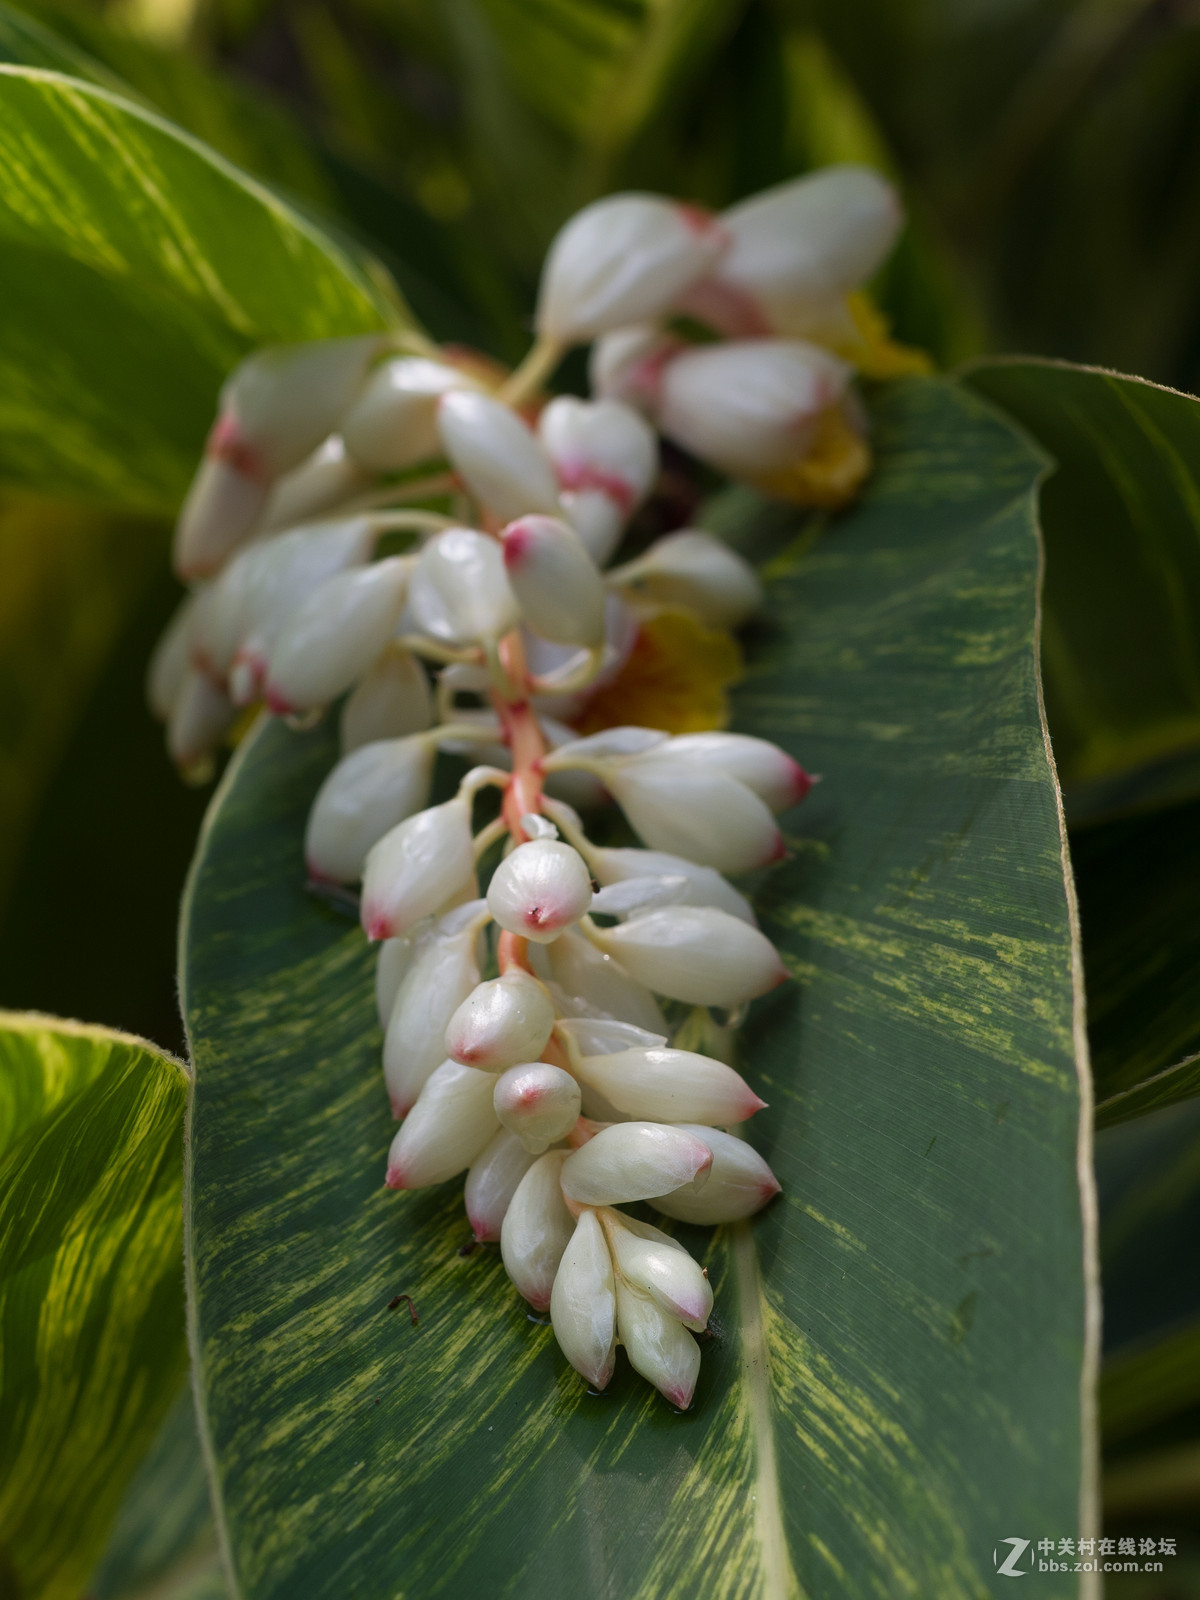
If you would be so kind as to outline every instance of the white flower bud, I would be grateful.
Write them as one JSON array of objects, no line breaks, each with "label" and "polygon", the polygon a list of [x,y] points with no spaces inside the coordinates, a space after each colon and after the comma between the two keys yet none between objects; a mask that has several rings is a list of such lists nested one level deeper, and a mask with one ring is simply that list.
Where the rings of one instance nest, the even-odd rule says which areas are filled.
[{"label": "white flower bud", "polygon": [[[562,395],[548,404],[539,417],[538,433],[555,467],[563,508],[599,566],[606,562],[626,521],[652,488],[658,469],[657,437],[643,418],[630,407],[612,399],[589,402]],[[611,510],[607,515],[601,507],[606,504]]]},{"label": "white flower bud", "polygon": [[555,1032],[566,1038],[574,1060],[576,1056],[602,1056],[630,1049],[652,1049],[666,1045],[666,1036],[651,1033],[631,1023],[609,1018],[560,1018],[555,1025]]},{"label": "white flower bud", "polygon": [[368,852],[391,828],[427,805],[437,747],[427,735],[418,734],[407,738],[377,741],[361,747],[339,761],[322,785],[310,809],[305,840],[306,863],[311,877],[344,884],[359,879]]},{"label": "white flower bud", "polygon": [[731,341],[692,348],[674,358],[664,370],[658,422],[664,434],[701,459],[733,476],[754,476],[775,472],[802,460],[811,447],[821,413],[838,403],[845,393],[852,370],[845,362],[818,346],[796,340]]},{"label": "white flower bud", "polygon": [[609,496],[595,489],[564,492],[561,498],[564,515],[579,536],[584,547],[598,567],[605,567],[622,539],[626,520],[619,507]]},{"label": "white flower bud", "polygon": [[469,802],[458,795],[450,801],[422,811],[395,827],[371,849],[364,866],[361,920],[369,940],[399,937],[462,891],[473,880],[474,864]]},{"label": "white flower bud", "polygon": [[713,1302],[712,1289],[699,1264],[676,1242],[658,1230],[643,1224],[635,1224],[622,1214],[609,1212],[605,1218],[607,1236],[618,1273],[634,1289],[648,1296],[667,1314],[695,1331],[702,1331],[707,1325]]},{"label": "white flower bud", "polygon": [[683,875],[649,875],[632,878],[604,887],[594,895],[591,910],[595,914],[623,917],[654,907],[685,902],[688,883]]},{"label": "white flower bud", "polygon": [[669,1193],[686,1184],[703,1183],[713,1160],[710,1148],[696,1136],[663,1124],[642,1121],[612,1124],[569,1155],[562,1172],[562,1190],[571,1200],[584,1205],[620,1205]]},{"label": "white flower bud", "polygon": [[502,548],[497,540],[473,529],[452,527],[428,541],[416,563],[409,595],[410,612],[419,629],[450,644],[469,644],[503,635],[518,623],[517,606],[505,572]]},{"label": "white flower bud", "polygon": [[733,241],[711,275],[716,284],[747,298],[760,310],[760,331],[803,333],[823,317],[830,305],[867,282],[893,247],[904,218],[894,188],[875,172],[856,165],[831,166],[753,196],[725,212],[720,219]]},{"label": "white flower bud", "polygon": [[496,867],[488,890],[487,905],[497,923],[508,931],[540,943],[549,943],[586,913],[592,898],[590,875],[581,855],[570,846],[556,840],[537,839],[520,845]]},{"label": "white flower bud", "polygon": [[345,700],[340,719],[340,741],[343,754],[377,740],[403,737],[427,730],[433,719],[433,705],[428,676],[418,658],[397,644],[391,642]]},{"label": "white flower bud", "polygon": [[188,594],[176,609],[152,652],[146,675],[146,698],[152,712],[159,720],[166,721],[189,669],[192,651],[192,629],[198,606],[208,590]]},{"label": "white flower bud", "polygon": [[210,775],[213,755],[236,716],[236,710],[223,690],[204,672],[188,667],[177,689],[167,722],[167,747],[170,758],[184,774],[203,782]]},{"label": "white flower bud", "polygon": [[592,735],[573,741],[556,751],[556,758],[580,758],[589,761],[606,761],[629,756],[640,755],[665,744],[670,736],[661,731],[634,725],[622,725],[604,729]]},{"label": "white flower bud", "polygon": [[338,574],[310,596],[283,625],[270,650],[266,691],[267,706],[278,714],[322,706],[347,689],[368,670],[393,635],[403,610],[412,565],[408,558],[392,557],[358,570]]},{"label": "white flower bud", "polygon": [[680,340],[669,334],[655,323],[620,328],[605,334],[595,341],[589,357],[589,383],[594,394],[601,398],[615,400],[653,417],[659,401],[663,370],[667,362],[685,346]]},{"label": "white flower bud", "polygon": [[574,1221],[563,1198],[560,1182],[565,1152],[552,1150],[539,1157],[521,1180],[506,1213],[501,1230],[501,1252],[504,1265],[517,1290],[539,1311],[549,1310],[554,1279],[563,1254],[574,1231]]},{"label": "white flower bud", "polygon": [[575,529],[559,519],[535,513],[509,523],[502,532],[504,561],[509,581],[525,622],[533,631],[554,642],[597,649],[605,639],[607,592],[598,568]]},{"label": "white flower bud", "polygon": [[566,1137],[574,1127],[580,1113],[581,1093],[579,1084],[571,1074],[558,1066],[541,1062],[531,1062],[509,1068],[495,1080],[494,1109],[502,1125],[518,1136],[532,1153],[541,1154],[550,1144]]},{"label": "white flower bud", "polygon": [[610,764],[600,774],[635,830],[651,848],[682,856],[721,872],[740,873],[780,858],[784,850],[781,834],[767,805],[737,780],[706,768],[674,761],[656,749],[643,757]]},{"label": "white flower bud", "polygon": [[686,882],[677,903],[714,907],[755,926],[756,918],[748,900],[714,869],[665,852],[627,847],[608,848],[592,847],[586,855],[587,862],[595,878],[604,886],[646,876],[682,877]]},{"label": "white flower bud", "polygon": [[469,906],[448,914],[420,939],[414,941],[414,951],[396,991],[387,1022],[383,1054],[383,1072],[394,1116],[406,1115],[431,1073],[446,1057],[443,1043],[448,1021],[479,980],[475,919]]},{"label": "white flower bud", "polygon": [[695,1341],[676,1318],[663,1311],[649,1296],[639,1293],[618,1275],[616,1279],[616,1293],[618,1334],[633,1367],[679,1409],[685,1410],[690,1406],[700,1366],[700,1350]]},{"label": "white flower bud", "polygon": [[633,979],[619,961],[599,951],[585,938],[574,932],[567,932],[545,948],[549,975],[568,1002],[593,1015],[626,1019],[652,1033],[666,1035],[668,1029],[657,1002],[647,988]]},{"label": "white flower bud", "polygon": [[302,462],[335,428],[365,379],[368,364],[383,342],[378,334],[363,337],[267,348],[253,353],[233,372],[221,391],[218,419],[210,436],[205,457],[185,501],[176,530],[174,556],[177,572],[196,577],[215,570],[239,541],[249,533],[263,511],[273,481]]},{"label": "white flower bud", "polygon": [[494,1242],[500,1239],[503,1221],[518,1186],[536,1158],[516,1135],[503,1128],[493,1138],[473,1163],[468,1173],[464,1193],[465,1206],[475,1239],[479,1242]]},{"label": "white flower bud", "polygon": [[594,1088],[611,1107],[635,1119],[725,1126],[742,1122],[766,1105],[738,1074],[720,1061],[688,1051],[659,1048],[634,1048],[607,1055],[584,1056],[577,1068],[585,1088]]},{"label": "white flower bud", "polygon": [[585,207],[567,222],[552,242],[543,270],[535,321],[539,336],[561,342],[583,342],[606,330],[657,317],[667,311],[682,292],[711,267],[728,243],[714,217],[690,207],[650,194],[629,193],[608,196]]},{"label": "white flower bud", "polygon": [[376,472],[399,471],[441,453],[436,416],[438,399],[454,389],[475,389],[474,382],[450,365],[418,357],[403,357],[387,361],[376,368],[342,424],[342,431],[348,452],[364,467]]},{"label": "white flower bud", "polygon": [[502,402],[486,395],[460,391],[446,394],[437,405],[437,424],[444,451],[470,494],[493,516],[506,522],[530,512],[558,512],[558,489],[553,467],[537,439],[518,414]]},{"label": "white flower bud", "polygon": [[708,1181],[700,1191],[681,1189],[667,1196],[653,1198],[652,1203],[657,1210],[680,1221],[703,1225],[726,1223],[744,1219],[758,1211],[780,1191],[780,1184],[763,1158],[741,1138],[714,1128],[686,1125],[685,1130],[705,1141],[714,1156]]},{"label": "white flower bud", "polygon": [[608,1245],[594,1210],[582,1210],[553,1282],[550,1309],[555,1336],[566,1358],[594,1389],[603,1390],[612,1377],[615,1364],[616,1326],[615,1282]]},{"label": "white flower bud", "polygon": [[642,555],[608,577],[631,595],[665,606],[681,606],[692,611],[713,628],[738,628],[762,606],[762,586],[752,567],[721,540],[700,530],[689,530],[675,532],[656,541]]},{"label": "white flower bud", "polygon": [[803,799],[812,788],[812,779],[800,765],[775,744],[756,737],[712,730],[673,737],[660,751],[664,759],[675,760],[725,774],[752,790],[774,813],[782,812]]},{"label": "white flower bud", "polygon": [[277,481],[266,503],[259,525],[262,532],[287,529],[309,521],[338,506],[364,490],[371,481],[369,475],[347,455],[343,439],[335,434],[326,439],[309,458]]},{"label": "white flower bud", "polygon": [[773,945],[758,929],[717,909],[682,905],[656,910],[594,933],[600,949],[617,957],[628,970],[655,992],[694,1005],[735,1007],[774,988],[789,975]]},{"label": "white flower bud", "polygon": [[430,1076],[393,1140],[389,1151],[386,1184],[391,1189],[415,1189],[442,1182],[467,1169],[495,1135],[498,1126],[491,1102],[493,1077],[453,1061],[444,1061]]},{"label": "white flower bud", "polygon": [[416,952],[416,941],[413,936],[382,941],[379,945],[376,965],[375,986],[376,1009],[381,1028],[386,1030],[400,984],[407,971]]},{"label": "white flower bud", "polygon": [[485,1070],[500,1071],[523,1062],[539,1060],[554,1026],[554,1008],[544,985],[528,973],[515,969],[480,985],[469,994],[451,1018],[445,1032],[445,1051],[448,1056]]}]

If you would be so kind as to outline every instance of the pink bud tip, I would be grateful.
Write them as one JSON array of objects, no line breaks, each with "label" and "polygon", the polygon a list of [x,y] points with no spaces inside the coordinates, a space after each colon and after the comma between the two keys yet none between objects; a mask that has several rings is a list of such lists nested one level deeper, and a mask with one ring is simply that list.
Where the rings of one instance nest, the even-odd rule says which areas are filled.
[{"label": "pink bud tip", "polygon": [[411,1108],[414,1102],[410,1100],[403,1100],[392,1094],[389,1098],[393,1116],[395,1120],[402,1120]]},{"label": "pink bud tip", "polygon": [[764,1179],[758,1188],[763,1205],[777,1194],[781,1192],[782,1186],[772,1173],[768,1179]]},{"label": "pink bud tip", "polygon": [[525,1297],[532,1308],[540,1313],[548,1312],[550,1308],[550,1296],[535,1296],[527,1294]]},{"label": "pink bud tip", "polygon": [[800,764],[793,761],[791,774],[792,784],[792,804],[798,803],[804,799],[813,787],[814,779]]},{"label": "pink bud tip", "polygon": [[716,236],[724,240],[728,238],[727,231],[712,212],[696,204],[685,202],[677,202],[675,208],[677,214],[689,230],[701,237]]},{"label": "pink bud tip", "polygon": [[265,701],[268,708],[274,715],[285,716],[290,714],[296,709],[281,692],[269,684],[265,692]]},{"label": "pink bud tip", "polygon": [[385,1181],[385,1187],[391,1190],[400,1190],[405,1188],[405,1175],[402,1168],[388,1166]]},{"label": "pink bud tip", "polygon": [[509,569],[517,567],[528,557],[533,540],[527,524],[520,519],[509,524],[502,531],[501,536],[505,566]]},{"label": "pink bud tip", "polygon": [[764,865],[773,864],[785,859],[788,854],[786,843],[781,832],[777,830],[773,849],[764,859]]},{"label": "pink bud tip", "polygon": [[778,973],[771,987],[777,987],[788,980],[791,975],[785,964],[781,961],[779,965]]},{"label": "pink bud tip", "polygon": [[768,1103],[764,1101],[756,1095],[752,1093],[747,1097],[746,1104],[750,1114],[767,1108]]},{"label": "pink bud tip", "polygon": [[499,1231],[488,1227],[487,1223],[478,1221],[474,1218],[468,1217],[475,1241],[480,1244],[499,1241],[500,1235]]},{"label": "pink bud tip", "polygon": [[363,916],[363,925],[369,941],[374,942],[389,939],[392,935],[392,920],[382,913],[372,913],[364,907]]},{"label": "pink bud tip", "polygon": [[685,1410],[690,1407],[694,1391],[692,1387],[672,1386],[662,1389],[664,1396],[681,1410]]},{"label": "pink bud tip", "polygon": [[268,482],[268,476],[260,454],[241,432],[235,419],[231,416],[226,415],[218,417],[209,435],[206,445],[206,455],[223,463],[238,475],[253,481]]}]

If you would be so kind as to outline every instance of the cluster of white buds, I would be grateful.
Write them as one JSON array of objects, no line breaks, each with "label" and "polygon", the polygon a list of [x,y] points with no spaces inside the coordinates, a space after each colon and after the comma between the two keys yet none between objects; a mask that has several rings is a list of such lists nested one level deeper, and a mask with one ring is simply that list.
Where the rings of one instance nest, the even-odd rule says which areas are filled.
[{"label": "cluster of white buds", "polygon": [[[466,1175],[466,1210],[477,1240],[498,1241],[509,1276],[537,1312],[548,1312],[566,1358],[598,1389],[613,1375],[615,1348],[680,1408],[691,1403],[712,1296],[704,1273],[674,1239],[619,1208],[646,1201],[669,1219],[710,1224],[743,1220],[779,1191],[768,1165],[733,1129],[764,1106],[736,1070],[683,1044],[723,1039],[746,1005],[787,976],[744,895],[728,881],[784,854],[777,816],[803,798],[812,781],[784,751],[757,737],[616,725],[582,738],[572,725],[627,662],[642,623],[658,609],[687,610],[708,627],[736,628],[761,600],[754,570],[710,533],[686,528],[665,534],[619,566],[608,565],[660,473],[656,427],[712,465],[762,482],[812,451],[823,414],[847,415],[849,366],[819,342],[892,242],[900,216],[892,193],[874,174],[846,167],[816,175],[715,216],[650,195],[617,196],[585,209],[563,228],[546,261],[532,353],[513,375],[406,335],[385,334],[255,353],[226,382],[210,444],[178,523],[175,563],[193,587],[151,662],[149,693],[179,765],[202,772],[241,709],[261,706],[304,727],[340,699],[341,758],[315,796],[305,837],[309,879],[358,895],[362,927],[379,946],[376,986],[386,1088],[399,1127],[388,1154],[387,1186],[407,1190]],[[593,338],[597,399],[540,398],[540,386],[569,344]],[[590,838],[579,811],[615,800],[642,847],[606,847]],[[473,760],[451,797],[431,805],[438,754]],[[690,346],[672,318],[702,318],[716,340]]]}]

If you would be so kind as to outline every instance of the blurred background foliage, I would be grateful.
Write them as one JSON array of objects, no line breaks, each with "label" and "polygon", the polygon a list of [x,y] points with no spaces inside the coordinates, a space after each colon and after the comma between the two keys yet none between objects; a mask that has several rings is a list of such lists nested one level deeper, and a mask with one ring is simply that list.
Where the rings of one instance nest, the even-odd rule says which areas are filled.
[{"label": "blurred background foliage", "polygon": [[[557,226],[577,206],[613,187],[657,188],[716,206],[830,160],[865,160],[890,172],[903,187],[912,222],[877,291],[899,337],[927,348],[946,369],[990,352],[1021,351],[1110,366],[1189,391],[1200,389],[1200,12],[1197,0],[208,0],[33,0],[0,10],[0,57],[90,77],[157,109],[384,262],[431,333],[514,360],[524,351],[540,256]],[[165,519],[12,490],[0,493],[0,1002],[121,1026],[180,1050],[174,974],[174,917],[206,795],[180,787],[140,698],[145,660],[179,593],[167,574]],[[1103,1396],[1113,1463],[1113,1529],[1185,1536],[1200,1508],[1200,1274],[1187,1275],[1200,1191],[1200,1130],[1194,1101],[1101,1134],[1110,1343],[1119,1348]],[[1133,972],[1125,893],[1156,883],[1178,930],[1147,963],[1155,972],[1195,942],[1192,900],[1180,903],[1181,859],[1195,853],[1194,799],[1175,811],[1078,834],[1085,927],[1117,929],[1113,971]],[[1110,1591],[1155,1600],[1200,1592],[1200,1557],[1181,1559],[1163,1583]],[[1200,1039],[1191,968],[1174,971],[1180,1039]],[[1200,786],[1198,768],[1174,799],[1188,801]],[[1118,1021],[1137,1001],[1112,990]]]}]

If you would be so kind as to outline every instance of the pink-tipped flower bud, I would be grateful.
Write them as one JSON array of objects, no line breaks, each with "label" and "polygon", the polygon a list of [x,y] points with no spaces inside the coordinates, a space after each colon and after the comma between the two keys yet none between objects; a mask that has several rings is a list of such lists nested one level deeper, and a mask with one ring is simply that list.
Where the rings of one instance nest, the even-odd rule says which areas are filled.
[{"label": "pink-tipped flower bud", "polygon": [[619,328],[596,339],[589,356],[589,380],[592,391],[597,397],[618,401],[652,418],[657,412],[664,368],[672,357],[686,347],[683,342],[654,323]]},{"label": "pink-tipped flower bud", "polygon": [[694,1005],[736,1007],[776,987],[788,975],[773,945],[759,930],[720,910],[680,905],[651,911],[609,928],[597,930],[594,937],[601,949],[615,956],[633,975],[656,993]]},{"label": "pink-tipped flower bud", "polygon": [[525,1146],[518,1136],[503,1129],[497,1133],[472,1164],[467,1176],[464,1193],[465,1206],[474,1237],[479,1243],[499,1241],[505,1216],[518,1186],[536,1158]]},{"label": "pink-tipped flower bud", "polygon": [[596,1391],[605,1389],[615,1368],[616,1322],[615,1282],[608,1245],[594,1210],[583,1209],[554,1279],[550,1305],[551,1319],[557,1341],[568,1361]]},{"label": "pink-tipped flower bud", "polygon": [[477,987],[466,997],[450,1019],[444,1038],[446,1055],[488,1071],[502,1071],[523,1062],[539,1060],[554,1026],[554,1008],[544,985],[527,972],[516,968]]},{"label": "pink-tipped flower bud", "polygon": [[614,1109],[635,1119],[726,1126],[744,1121],[766,1105],[736,1072],[721,1062],[693,1052],[664,1048],[633,1048],[611,1054],[583,1057],[577,1069],[585,1088],[596,1090]]},{"label": "pink-tipped flower bud", "polygon": [[146,699],[153,714],[161,721],[166,721],[191,665],[192,647],[192,629],[201,600],[211,592],[206,589],[188,594],[176,609],[152,652],[146,675]]},{"label": "pink-tipped flower bud", "polygon": [[633,979],[619,961],[600,951],[580,934],[568,931],[545,948],[548,972],[569,1005],[589,1015],[627,1019],[652,1033],[666,1035],[668,1028],[657,1002],[647,988]]},{"label": "pink-tipped flower bud", "polygon": [[419,357],[403,357],[387,361],[375,369],[343,423],[342,432],[349,454],[366,468],[376,472],[399,471],[441,453],[437,422],[437,404],[442,395],[457,389],[475,389],[475,384],[461,372],[446,364]]},{"label": "pink-tipped flower bud", "polygon": [[707,345],[693,348],[675,357],[664,370],[659,419],[662,433],[704,461],[731,475],[755,477],[776,472],[803,460],[811,448],[821,414],[840,402],[846,391],[852,368],[825,349],[799,341],[762,339]]},{"label": "pink-tipped flower bud", "polygon": [[468,1168],[496,1134],[498,1126],[491,1102],[493,1077],[453,1061],[445,1061],[432,1073],[390,1146],[385,1184],[391,1189],[416,1189],[445,1181]]},{"label": "pink-tipped flower bud", "polygon": [[634,1289],[649,1296],[664,1312],[694,1331],[702,1331],[707,1325],[713,1302],[713,1293],[707,1278],[697,1262],[675,1241],[657,1229],[609,1210],[604,1216],[605,1229],[618,1273]]},{"label": "pink-tipped flower bud", "polygon": [[394,1115],[399,1118],[408,1112],[432,1072],[446,1057],[444,1041],[448,1020],[479,981],[477,958],[478,901],[454,909],[413,941],[414,951],[398,984],[386,1024],[383,1054],[384,1077]]},{"label": "pink-tipped flower bud", "polygon": [[347,698],[342,709],[339,728],[343,755],[374,741],[412,735],[428,729],[433,719],[433,705],[428,676],[420,660],[395,642],[389,644]]},{"label": "pink-tipped flower bud", "polygon": [[541,1154],[550,1144],[566,1137],[579,1117],[581,1105],[581,1087],[571,1074],[558,1066],[541,1062],[530,1062],[509,1068],[495,1080],[494,1107],[501,1124],[520,1138],[532,1153]]},{"label": "pink-tipped flower bud", "polygon": [[721,628],[738,628],[762,606],[763,590],[756,573],[743,558],[714,536],[703,531],[684,529],[657,540],[642,555],[608,576],[630,598],[641,598],[658,605],[685,607],[711,626]]},{"label": "pink-tipped flower bud", "polygon": [[666,1194],[688,1184],[704,1182],[712,1162],[712,1152],[701,1139],[664,1124],[648,1122],[626,1122],[607,1127],[568,1157],[562,1172],[562,1190],[571,1200],[584,1205],[616,1205]]},{"label": "pink-tipped flower bud", "polygon": [[677,1220],[700,1225],[713,1225],[741,1220],[762,1209],[780,1190],[780,1184],[763,1158],[743,1139],[718,1129],[686,1124],[684,1129],[703,1140],[713,1153],[713,1162],[708,1181],[700,1191],[682,1189],[652,1200],[655,1209]]},{"label": "pink-tipped flower bud", "polygon": [[309,812],[305,843],[307,868],[311,877],[345,884],[359,879],[368,852],[391,828],[427,805],[436,751],[435,742],[426,735],[417,734],[406,738],[373,742],[352,752],[337,764],[321,786]]},{"label": "pink-tipped flower bud", "polygon": [[635,1371],[645,1378],[679,1409],[686,1410],[691,1404],[700,1365],[699,1347],[680,1321],[663,1310],[653,1299],[635,1289],[618,1274],[616,1280],[617,1321],[619,1338]]},{"label": "pink-tipped flower bud", "polygon": [[381,1028],[386,1029],[400,985],[416,953],[417,942],[412,936],[382,941],[378,947],[375,980],[375,994],[377,1014]]},{"label": "pink-tipped flower bud", "polygon": [[812,778],[794,759],[773,743],[756,737],[713,730],[676,736],[661,748],[662,758],[721,773],[736,780],[752,791],[775,813],[784,811],[805,798],[812,787]]},{"label": "pink-tipped flower bud", "polygon": [[271,648],[267,670],[266,703],[278,715],[323,706],[352,685],[366,672],[393,635],[404,607],[411,565],[407,558],[392,557],[361,569],[336,575],[314,593],[283,625]]},{"label": "pink-tipped flower bud", "polygon": [[629,406],[613,400],[585,401],[562,395],[545,407],[538,421],[539,436],[555,467],[563,508],[597,565],[606,564],[630,515],[648,494],[658,473],[658,438],[643,418]]},{"label": "pink-tipped flower bud", "polygon": [[505,567],[524,620],[534,632],[554,642],[596,649],[605,642],[607,592],[600,572],[576,530],[558,518],[542,515],[528,515],[508,524],[502,534]]},{"label": "pink-tipped flower bud", "polygon": [[260,532],[284,530],[311,521],[347,501],[367,488],[371,478],[347,453],[341,436],[331,435],[300,465],[280,478],[270,493],[259,524]]},{"label": "pink-tipped flower bud", "polygon": [[188,667],[177,689],[167,722],[167,747],[169,756],[184,775],[198,782],[206,781],[211,774],[214,754],[234,720],[236,712],[227,695],[206,673]]},{"label": "pink-tipped flower bud", "polygon": [[[723,873],[741,873],[780,858],[783,848],[780,832],[768,807],[759,797],[734,778],[691,763],[673,761],[664,753],[654,750],[642,756],[606,765],[600,774],[633,827],[651,848],[682,856]],[[550,769],[564,756],[560,751],[546,764]]]},{"label": "pink-tipped flower bud", "polygon": [[448,644],[463,645],[500,637],[518,622],[517,605],[506,574],[500,542],[474,529],[452,527],[432,538],[418,557],[411,584],[408,606],[419,629]]},{"label": "pink-tipped flower bud", "polygon": [[833,305],[871,278],[891,250],[904,218],[895,190],[879,174],[861,166],[836,165],[764,191],[723,212],[720,221],[731,237],[731,244],[699,291],[705,303],[711,300],[717,325],[730,334],[768,332],[803,334],[820,324]]},{"label": "pink-tipped flower bud", "polygon": [[371,850],[364,866],[361,914],[362,924],[370,940],[398,937],[457,896],[473,880],[474,864],[469,802],[458,795],[450,801],[422,811],[393,828]]},{"label": "pink-tipped flower bud", "polygon": [[570,846],[552,839],[536,839],[520,845],[497,866],[488,889],[487,905],[497,923],[508,931],[539,943],[550,943],[586,913],[592,898],[590,875],[581,855]]},{"label": "pink-tipped flower bud", "polygon": [[221,391],[218,419],[209,437],[206,454],[184,504],[176,530],[174,552],[176,570],[187,578],[215,571],[232,549],[250,532],[264,510],[272,483],[285,472],[299,465],[335,429],[363,383],[370,361],[383,343],[379,334],[369,336],[263,349],[248,357],[230,376]]},{"label": "pink-tipped flower bud", "polygon": [[607,330],[657,317],[667,311],[688,285],[707,273],[728,243],[714,217],[693,208],[651,194],[629,193],[608,196],[585,207],[570,219],[553,240],[544,265],[535,320],[539,336],[562,343],[586,341]]},{"label": "pink-tipped flower bud", "polygon": [[530,512],[557,512],[558,488],[551,462],[535,436],[518,414],[504,403],[487,395],[463,391],[445,394],[437,406],[437,424],[442,445],[451,464],[470,494],[493,516],[505,522]]},{"label": "pink-tipped flower bud", "polygon": [[555,1275],[574,1230],[574,1221],[564,1201],[560,1181],[566,1152],[552,1150],[539,1157],[521,1180],[506,1213],[501,1230],[501,1253],[506,1271],[518,1290],[541,1313],[549,1309]]},{"label": "pink-tipped flower bud", "polygon": [[755,926],[756,918],[749,901],[714,869],[666,852],[625,847],[603,848],[591,847],[586,858],[594,877],[605,886],[649,876],[683,878],[685,884],[675,903],[714,907]]}]

